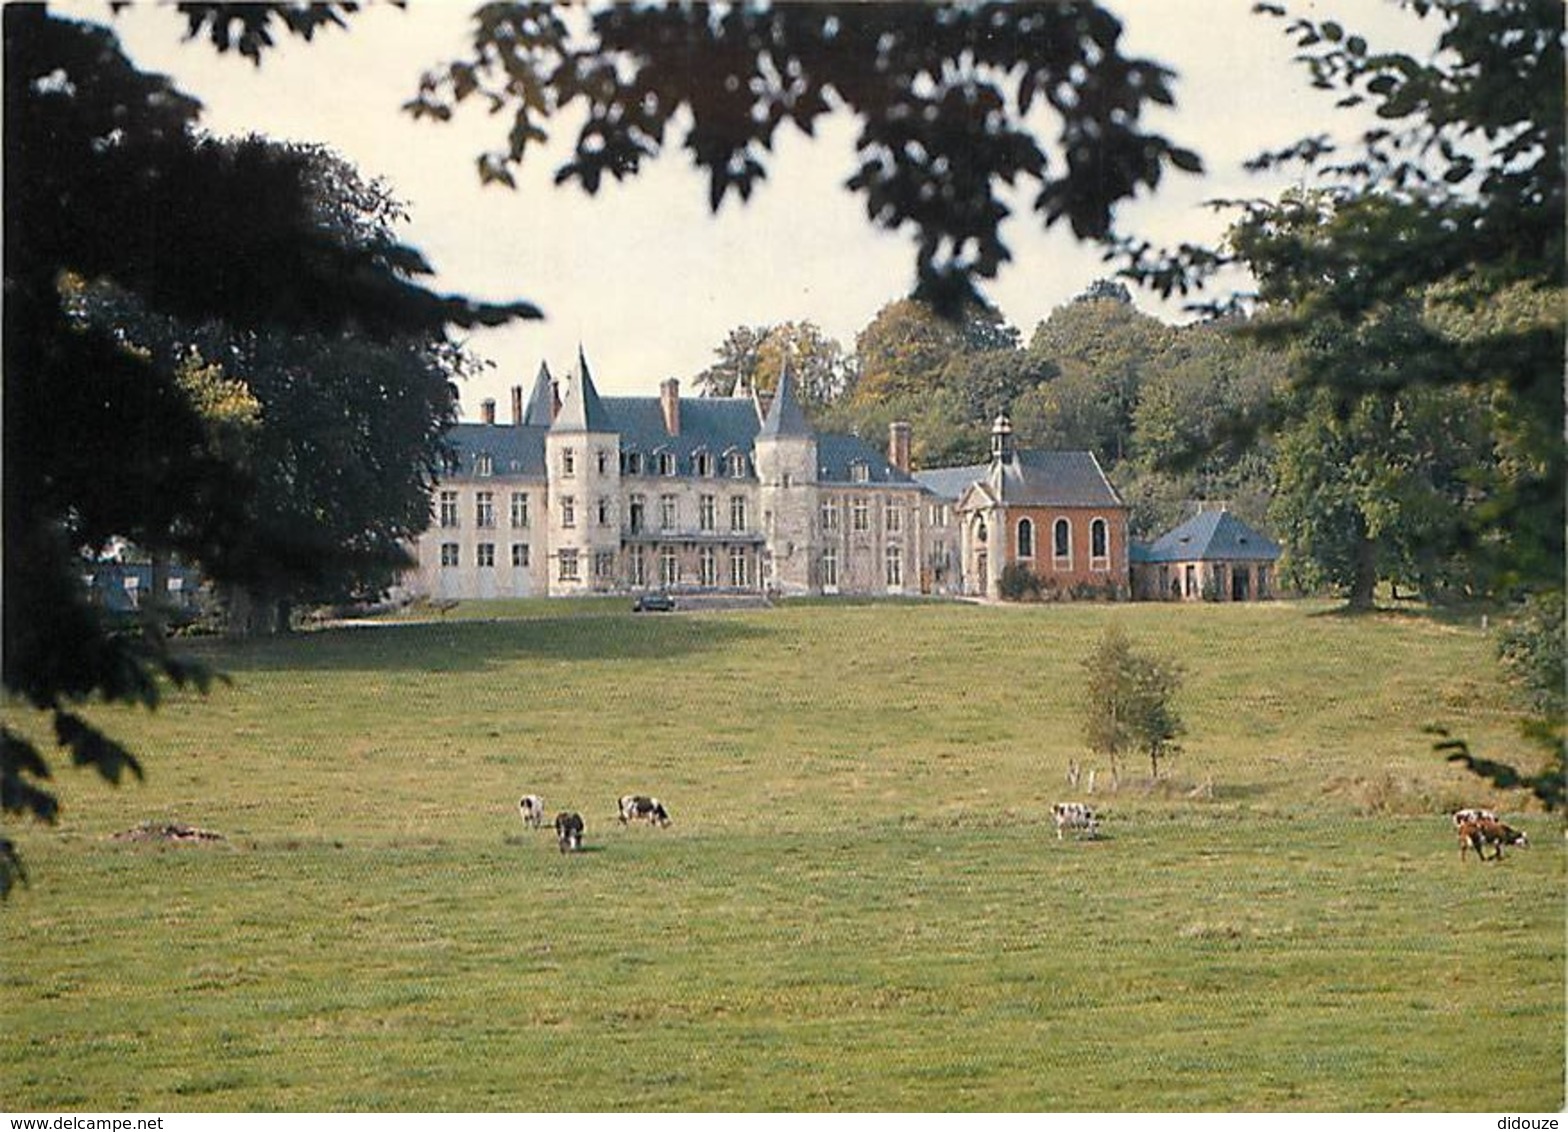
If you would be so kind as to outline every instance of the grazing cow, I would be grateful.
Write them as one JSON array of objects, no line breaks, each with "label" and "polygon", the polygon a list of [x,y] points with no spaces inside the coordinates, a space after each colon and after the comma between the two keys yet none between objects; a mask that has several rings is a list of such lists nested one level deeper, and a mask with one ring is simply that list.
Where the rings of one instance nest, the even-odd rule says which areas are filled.
[{"label": "grazing cow", "polygon": [[544,810],[542,798],[534,794],[526,794],[519,800],[518,807],[523,823],[532,828],[537,829],[542,825]]},{"label": "grazing cow", "polygon": [[639,795],[621,796],[618,802],[619,821],[623,824],[636,820],[645,820],[652,824],[667,826],[671,820],[667,810],[657,798]]},{"label": "grazing cow", "polygon": [[559,847],[562,853],[580,850],[584,828],[584,821],[577,812],[562,812],[556,817],[554,825],[557,834]]},{"label": "grazing cow", "polygon": [[1461,861],[1469,850],[1474,849],[1479,860],[1486,859],[1484,849],[1488,844],[1494,847],[1493,860],[1501,859],[1505,845],[1529,846],[1526,834],[1494,819],[1477,819],[1463,822],[1458,827],[1458,833]]},{"label": "grazing cow", "polygon": [[1091,807],[1086,804],[1077,802],[1053,804],[1051,809],[1056,828],[1057,838],[1061,840],[1066,829],[1085,830],[1090,838],[1097,837],[1098,817]]},{"label": "grazing cow", "polygon": [[1468,808],[1455,811],[1452,815],[1452,820],[1456,829],[1466,822],[1483,821],[1498,821],[1497,815],[1491,810],[1480,808]]}]

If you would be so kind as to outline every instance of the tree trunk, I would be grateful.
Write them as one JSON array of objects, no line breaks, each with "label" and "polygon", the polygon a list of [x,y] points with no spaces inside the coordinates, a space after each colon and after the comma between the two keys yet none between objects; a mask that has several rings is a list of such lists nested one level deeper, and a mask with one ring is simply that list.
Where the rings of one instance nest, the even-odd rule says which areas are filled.
[{"label": "tree trunk", "polygon": [[1357,539],[1353,569],[1353,577],[1349,597],[1349,605],[1352,610],[1363,611],[1372,609],[1377,578],[1377,550],[1375,540],[1366,534],[1364,524],[1358,523]]},{"label": "tree trunk", "polygon": [[279,633],[280,610],[284,619],[286,630],[287,606],[280,599],[256,592],[244,586],[235,585],[228,588],[226,636],[232,640],[272,636]]},{"label": "tree trunk", "polygon": [[153,550],[150,557],[150,585],[141,607],[143,637],[150,645],[159,645],[166,639],[169,608],[168,590],[170,559],[167,551]]}]

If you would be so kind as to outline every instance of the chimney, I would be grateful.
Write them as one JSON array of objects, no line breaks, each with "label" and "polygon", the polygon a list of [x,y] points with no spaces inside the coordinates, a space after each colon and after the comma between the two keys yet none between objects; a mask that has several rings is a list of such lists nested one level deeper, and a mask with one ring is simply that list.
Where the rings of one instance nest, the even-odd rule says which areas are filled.
[{"label": "chimney", "polygon": [[511,388],[512,404],[512,422],[514,426],[521,426],[524,418],[524,391],[522,385],[516,385]]},{"label": "chimney", "polygon": [[484,399],[481,403],[482,422],[487,425],[495,425],[496,405],[495,399]]},{"label": "chimney", "polygon": [[660,402],[667,434],[673,437],[680,435],[679,379],[671,378],[660,383]]},{"label": "chimney", "polygon": [[907,475],[911,469],[911,451],[912,425],[905,421],[894,421],[889,424],[889,435],[887,457],[889,464]]}]

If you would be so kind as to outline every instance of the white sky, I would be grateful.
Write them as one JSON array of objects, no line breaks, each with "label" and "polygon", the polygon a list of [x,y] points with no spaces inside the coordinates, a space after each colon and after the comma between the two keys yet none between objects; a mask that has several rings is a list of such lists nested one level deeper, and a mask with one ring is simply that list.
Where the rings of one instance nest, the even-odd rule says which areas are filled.
[{"label": "white sky", "polygon": [[[174,75],[182,89],[205,103],[204,125],[218,135],[260,132],[277,138],[326,143],[350,158],[364,174],[384,177],[413,214],[404,235],[437,269],[434,288],[494,300],[524,299],[543,307],[547,319],[474,335],[469,345],[497,367],[463,389],[464,417],[476,417],[481,399],[495,398],[505,419],[510,385],[530,383],[541,359],[564,376],[582,343],[601,393],[654,395],[661,378],[679,376],[686,390],[732,327],[808,319],[852,351],[855,336],[883,305],[911,289],[915,249],[908,235],[879,232],[865,220],[862,199],[840,187],[854,169],[850,123],[834,122],[811,141],[782,126],[767,180],[744,206],[732,197],[715,217],[707,209],[707,183],[676,143],[632,181],[607,184],[596,197],[550,183],[573,130],[554,130],[553,146],[524,162],[517,191],[479,185],[474,160],[482,150],[500,148],[511,118],[466,105],[452,123],[416,122],[400,111],[426,68],[460,57],[476,0],[417,0],[407,9],[373,8],[350,18],[348,31],[325,30],[310,44],[292,41],[265,55],[259,69],[236,54],[219,56],[209,45],[183,42],[183,20],[174,11],[139,7],[112,18],[100,0],[60,6],[76,16],[111,23],[138,66]],[[1250,14],[1252,0],[1108,0],[1125,24],[1123,51],[1176,69],[1177,108],[1155,114],[1148,124],[1203,156],[1207,174],[1169,176],[1155,197],[1123,207],[1121,227],[1159,243],[1216,239],[1226,222],[1202,206],[1211,197],[1274,196],[1290,181],[1247,176],[1244,159],[1317,131],[1353,132],[1359,121],[1332,107],[1333,97],[1311,90],[1279,20]],[[1036,324],[1108,270],[1096,251],[1055,230],[1047,235],[1022,201],[1003,231],[1015,258],[984,291],[1028,340]],[[1292,7],[1317,19],[1349,11],[1346,24],[1379,46],[1429,53],[1435,20],[1424,24],[1385,2],[1298,3]],[[1138,306],[1171,321],[1181,320],[1180,300],[1162,305],[1151,294],[1137,294]]]}]

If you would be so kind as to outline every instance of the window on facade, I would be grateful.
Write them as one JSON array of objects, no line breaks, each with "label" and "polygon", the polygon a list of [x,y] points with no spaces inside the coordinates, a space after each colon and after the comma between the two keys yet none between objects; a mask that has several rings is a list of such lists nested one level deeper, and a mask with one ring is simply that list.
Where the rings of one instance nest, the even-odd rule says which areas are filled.
[{"label": "window on facade", "polygon": [[678,520],[677,503],[677,497],[673,495],[662,495],[660,499],[660,529],[664,531],[672,531],[676,529]]},{"label": "window on facade", "polygon": [[839,513],[837,503],[832,500],[824,500],[821,505],[821,524],[823,531],[836,531],[839,527]]},{"label": "window on facade", "polygon": [[863,532],[869,530],[868,511],[868,500],[864,497],[854,497],[851,503],[852,519],[852,531]]},{"label": "window on facade", "polygon": [[567,447],[560,450],[560,472],[563,477],[575,477],[575,449]]},{"label": "window on facade", "polygon": [[632,533],[640,533],[643,529],[645,524],[646,498],[639,494],[633,494],[629,500],[629,528]]},{"label": "window on facade", "polygon": [[441,545],[441,567],[457,567],[459,563],[459,543],[448,542]]},{"label": "window on facade", "polygon": [[561,522],[563,527],[575,527],[575,498],[571,496],[563,496],[561,500]]},{"label": "window on facade", "polygon": [[596,463],[598,474],[602,476],[607,474],[609,465],[609,454],[607,450],[601,449],[596,452]]},{"label": "window on facade", "polygon": [[1069,521],[1065,518],[1058,518],[1053,525],[1053,554],[1056,566],[1071,566],[1071,531]]},{"label": "window on facade", "polygon": [[894,546],[888,546],[885,553],[885,578],[887,587],[891,590],[903,588],[903,554],[901,548]]},{"label": "window on facade", "polygon": [[630,548],[628,565],[629,571],[629,583],[635,587],[644,587],[647,583],[646,556],[646,548],[641,545],[635,545]]},{"label": "window on facade", "polygon": [[820,562],[821,576],[821,583],[824,590],[829,591],[836,591],[839,582],[838,573],[838,557],[836,547],[823,550]]},{"label": "window on facade", "polygon": [[1034,524],[1029,518],[1019,520],[1017,535],[1017,556],[1021,559],[1032,559],[1034,555]]},{"label": "window on facade", "polygon": [[482,529],[494,527],[495,523],[493,493],[488,491],[481,491],[476,493],[476,525]]},{"label": "window on facade", "polygon": [[491,454],[487,453],[478,453],[475,458],[475,475],[483,477],[488,477],[493,475],[493,460]]},{"label": "window on facade", "polygon": [[529,526],[529,498],[527,493],[519,492],[512,492],[510,498],[510,519],[512,528],[525,528]]},{"label": "window on facade", "polygon": [[678,584],[679,576],[679,565],[676,551],[674,547],[666,546],[660,549],[660,585],[667,588]]},{"label": "window on facade", "polygon": [[730,586],[737,588],[742,588],[748,586],[748,560],[745,548],[741,547],[732,547],[730,553]]},{"label": "window on facade", "polygon": [[476,563],[479,568],[493,568],[495,564],[495,547],[493,543],[479,543],[476,549]]},{"label": "window on facade", "polygon": [[458,493],[454,491],[442,491],[439,498],[440,510],[440,526],[444,528],[455,528],[459,526],[458,505]]},{"label": "window on facade", "polygon": [[564,581],[576,581],[580,579],[579,568],[579,552],[574,549],[564,549],[558,552],[559,580]]},{"label": "window on facade", "polygon": [[744,496],[732,496],[730,500],[730,528],[732,532],[742,532],[746,530],[747,519],[746,510],[746,500]]},{"label": "window on facade", "polygon": [[903,526],[903,508],[895,501],[889,501],[885,509],[885,531],[890,534],[897,534],[902,532]]},{"label": "window on facade", "polygon": [[606,497],[600,497],[597,501],[596,509],[597,515],[597,522],[600,527],[608,527],[611,522],[611,513],[610,500]]},{"label": "window on facade", "polygon": [[530,564],[530,546],[526,543],[512,543],[511,548],[511,563],[514,568],[527,568]]},{"label": "window on facade", "polygon": [[1101,568],[1108,564],[1108,526],[1105,520],[1096,517],[1091,523],[1090,531],[1091,537],[1091,566]]},{"label": "window on facade", "polygon": [[699,529],[703,531],[714,531],[716,527],[716,501],[713,495],[701,495],[699,499]]},{"label": "window on facade", "polygon": [[614,571],[615,556],[613,552],[601,551],[594,554],[594,576],[597,581],[607,581],[613,577]]},{"label": "window on facade", "polygon": [[713,546],[703,546],[699,555],[699,583],[705,587],[711,587],[717,585],[716,553]]}]

